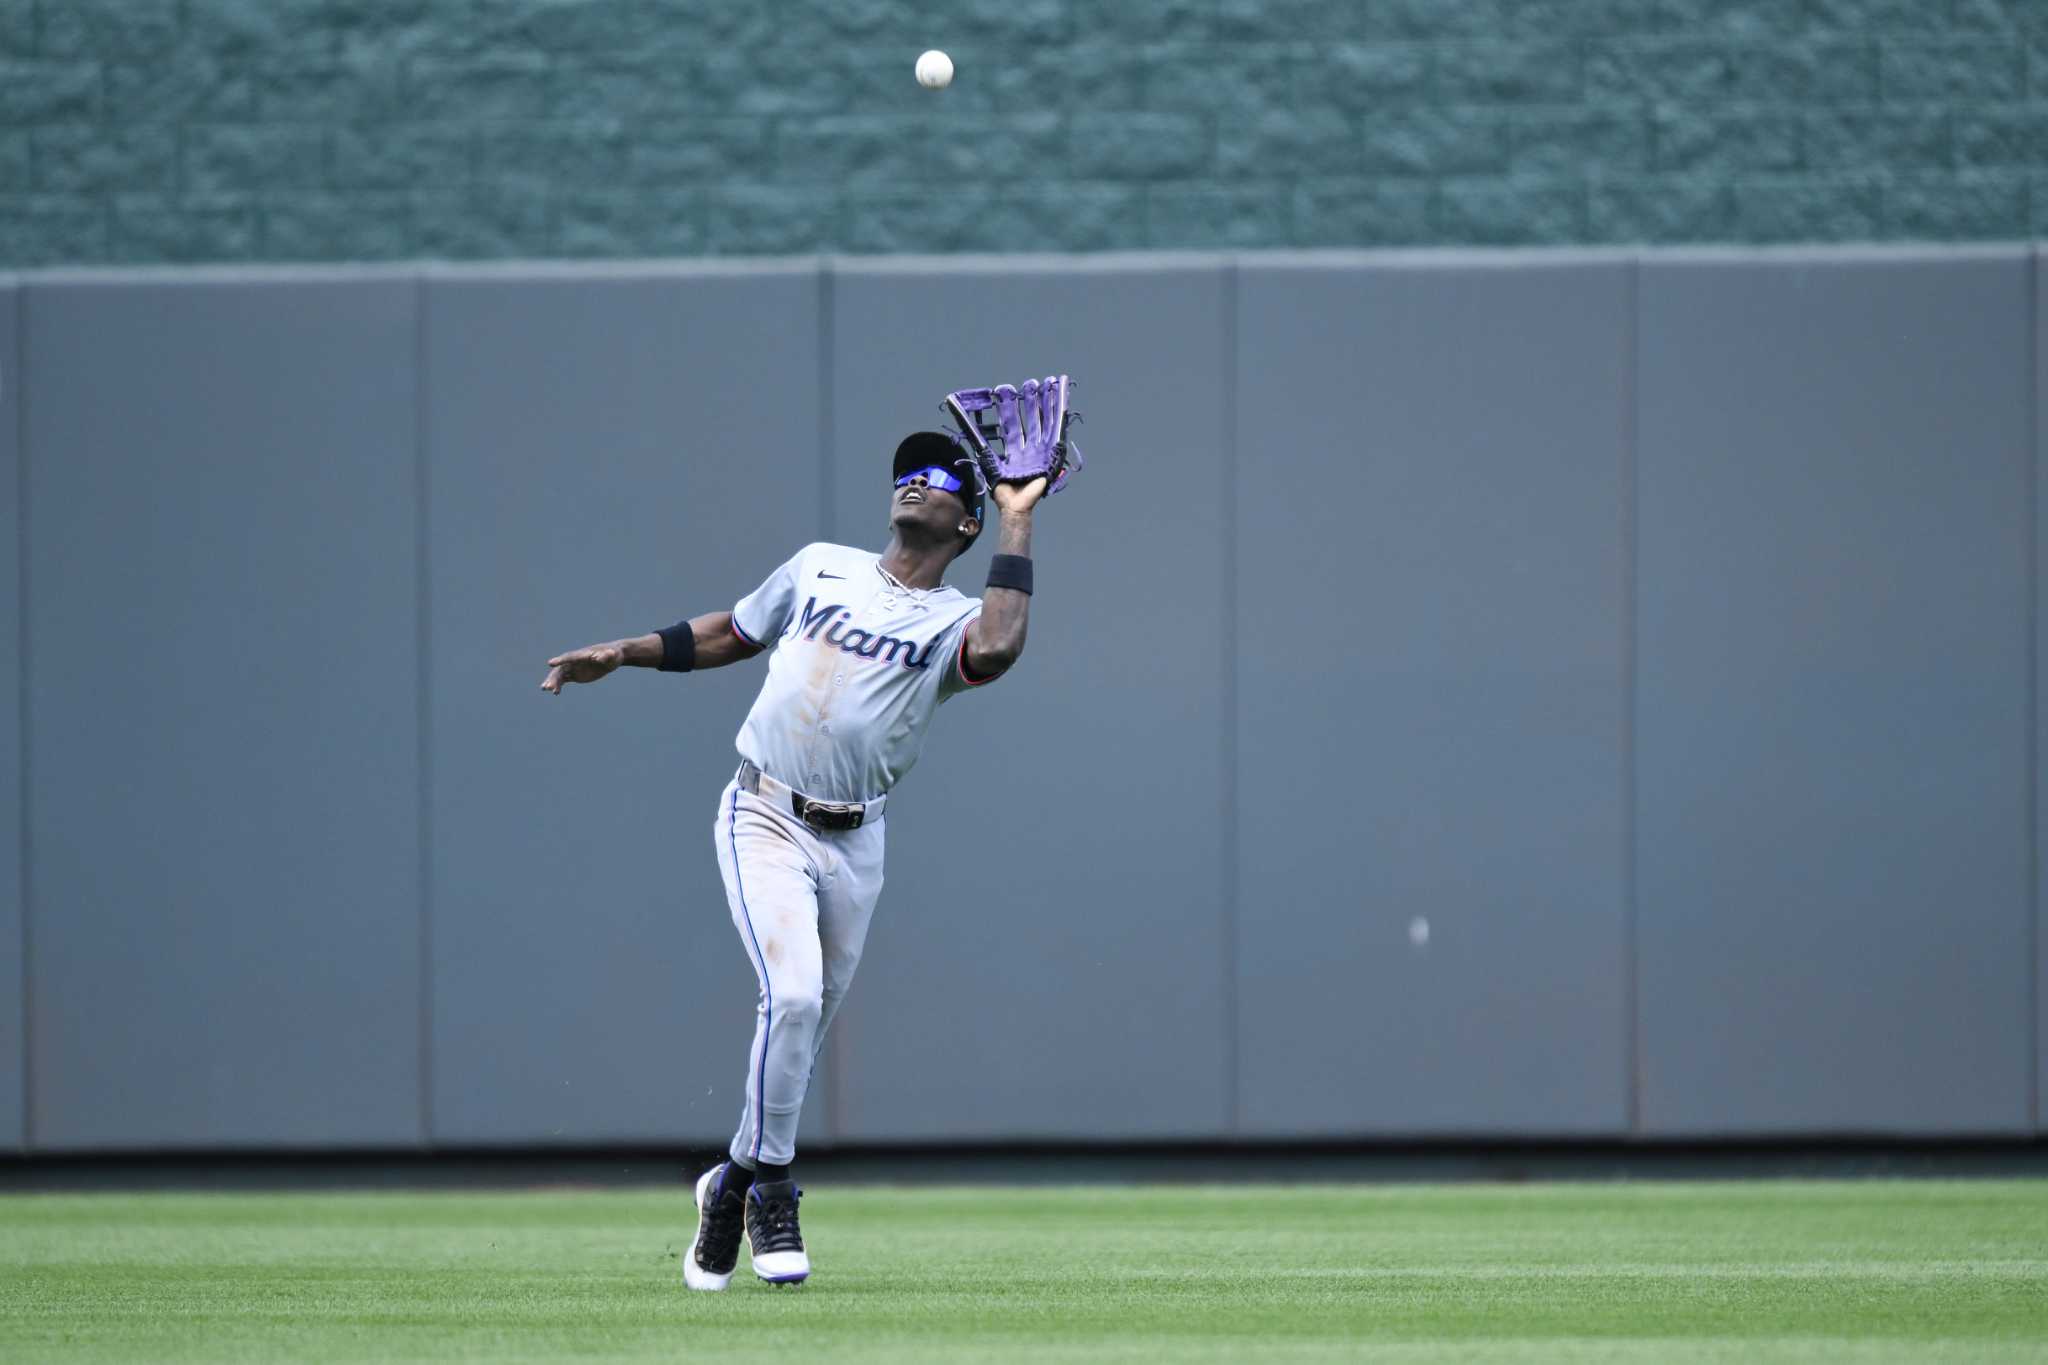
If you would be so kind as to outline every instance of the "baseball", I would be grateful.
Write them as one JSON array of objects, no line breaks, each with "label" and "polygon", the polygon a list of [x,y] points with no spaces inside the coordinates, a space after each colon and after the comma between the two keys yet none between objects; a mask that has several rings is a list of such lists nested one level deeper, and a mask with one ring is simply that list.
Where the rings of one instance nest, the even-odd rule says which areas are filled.
[{"label": "baseball", "polygon": [[915,73],[918,83],[928,89],[942,89],[949,85],[953,75],[953,63],[945,52],[934,49],[923,52],[916,61]]}]

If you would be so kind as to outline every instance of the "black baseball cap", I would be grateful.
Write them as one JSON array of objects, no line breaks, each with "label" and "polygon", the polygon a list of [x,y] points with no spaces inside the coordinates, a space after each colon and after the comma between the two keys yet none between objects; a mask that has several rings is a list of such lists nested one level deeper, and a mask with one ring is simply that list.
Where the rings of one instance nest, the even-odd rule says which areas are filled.
[{"label": "black baseball cap", "polygon": [[906,436],[896,448],[893,465],[892,483],[908,474],[935,466],[949,471],[961,480],[962,486],[955,494],[965,505],[969,514],[979,520],[983,515],[983,497],[975,459],[951,436],[939,431],[919,431]]}]

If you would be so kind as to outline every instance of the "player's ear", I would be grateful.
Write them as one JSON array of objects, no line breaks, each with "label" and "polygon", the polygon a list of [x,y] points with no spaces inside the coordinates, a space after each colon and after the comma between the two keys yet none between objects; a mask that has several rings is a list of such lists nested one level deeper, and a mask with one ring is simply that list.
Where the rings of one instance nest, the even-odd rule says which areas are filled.
[{"label": "player's ear", "polygon": [[958,528],[960,534],[971,539],[979,533],[980,528],[980,520],[971,514],[963,518]]}]

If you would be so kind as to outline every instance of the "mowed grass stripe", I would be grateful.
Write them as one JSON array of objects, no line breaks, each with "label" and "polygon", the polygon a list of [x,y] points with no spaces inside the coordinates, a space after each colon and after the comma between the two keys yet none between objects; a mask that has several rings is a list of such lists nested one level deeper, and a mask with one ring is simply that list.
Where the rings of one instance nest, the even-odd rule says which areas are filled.
[{"label": "mowed grass stripe", "polygon": [[687,1190],[476,1193],[19,1196],[0,1199],[0,1360],[675,1360],[780,1352],[831,1360],[1955,1360],[2048,1360],[2048,1182],[1872,1181],[1416,1187],[816,1188],[804,1204],[816,1275],[803,1289],[774,1291],[742,1273],[725,1295],[688,1294],[678,1267],[692,1227]]}]

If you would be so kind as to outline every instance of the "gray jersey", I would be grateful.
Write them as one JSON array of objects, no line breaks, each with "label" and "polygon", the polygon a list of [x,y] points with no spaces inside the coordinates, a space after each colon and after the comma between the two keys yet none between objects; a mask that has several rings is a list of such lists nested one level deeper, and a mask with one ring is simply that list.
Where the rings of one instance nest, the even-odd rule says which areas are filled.
[{"label": "gray jersey", "polygon": [[964,660],[965,630],[982,605],[946,585],[924,590],[907,589],[882,570],[877,553],[819,542],[803,548],[733,609],[734,630],[750,643],[774,647],[766,678],[737,738],[738,752],[764,772],[810,796],[833,801],[866,801],[886,793],[915,764],[937,706],[955,693],[990,679],[969,679]]}]

